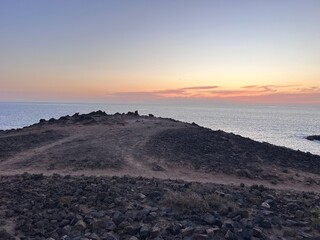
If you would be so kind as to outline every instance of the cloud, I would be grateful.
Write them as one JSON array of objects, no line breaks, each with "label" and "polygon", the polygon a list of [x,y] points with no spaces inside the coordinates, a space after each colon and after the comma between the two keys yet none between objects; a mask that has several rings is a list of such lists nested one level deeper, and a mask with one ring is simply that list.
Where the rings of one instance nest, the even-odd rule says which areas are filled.
[{"label": "cloud", "polygon": [[200,95],[198,94],[204,95],[202,94],[208,93],[213,89],[219,88],[219,86],[193,86],[195,87],[176,88],[172,89],[168,89],[156,91],[144,92],[143,91],[139,92],[118,92],[106,95],[109,97],[116,98],[126,97],[124,98],[135,97],[139,99],[139,100],[144,98],[146,99],[151,98],[160,99],[158,98],[179,97],[194,97]]},{"label": "cloud", "polygon": [[243,86],[242,88],[249,89],[267,89],[278,88],[276,89],[287,88],[297,87],[300,85],[251,85],[247,86]]},{"label": "cloud", "polygon": [[163,95],[168,95],[172,94],[177,95],[183,95],[187,96],[188,95],[192,95],[197,93],[200,92],[202,93],[210,91],[213,89],[219,88],[219,86],[196,86],[194,87],[189,87],[173,89],[168,89],[159,91],[155,91],[153,92],[154,94]]},{"label": "cloud", "polygon": [[107,95],[114,99],[121,99],[126,100],[130,99],[137,100],[152,100],[174,98],[187,99],[185,98],[193,99],[207,99],[224,100],[246,102],[269,103],[301,103],[320,104],[320,87],[316,86],[303,87],[296,85],[252,85],[248,86],[244,86],[236,89],[226,89],[219,86],[196,86],[181,88],[177,88],[146,92],[142,91],[138,92],[118,92]]},{"label": "cloud", "polygon": [[207,90],[217,88],[219,88],[219,86],[196,86],[194,87],[190,87],[182,88],[180,89],[187,90]]},{"label": "cloud", "polygon": [[320,92],[320,87],[312,86],[314,87],[303,87],[305,88],[299,87],[295,89],[295,90],[300,93],[309,93]]}]

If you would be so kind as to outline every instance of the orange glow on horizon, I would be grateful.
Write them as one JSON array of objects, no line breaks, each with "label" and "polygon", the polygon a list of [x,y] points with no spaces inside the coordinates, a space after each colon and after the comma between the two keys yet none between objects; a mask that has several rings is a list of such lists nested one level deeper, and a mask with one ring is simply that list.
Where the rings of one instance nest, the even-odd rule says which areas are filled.
[{"label": "orange glow on horizon", "polygon": [[282,104],[289,103],[314,104],[320,104],[320,87],[304,87],[297,85],[255,85],[245,86],[238,88],[227,88],[211,85],[213,86],[199,86],[180,88],[168,89],[156,91],[143,91],[117,92],[106,95],[106,99],[119,100],[140,100],[144,101],[162,99],[193,99],[222,100],[246,103],[278,103]]}]

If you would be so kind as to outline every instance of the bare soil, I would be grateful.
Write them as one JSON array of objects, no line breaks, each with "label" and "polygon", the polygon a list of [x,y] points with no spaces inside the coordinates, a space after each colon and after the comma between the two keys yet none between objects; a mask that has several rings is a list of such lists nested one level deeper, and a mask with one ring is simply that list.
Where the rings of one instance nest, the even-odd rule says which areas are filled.
[{"label": "bare soil", "polygon": [[37,124],[21,129],[0,132],[0,175],[12,175],[25,172],[49,175],[54,173],[76,175],[122,176],[126,175],[165,179],[181,179],[186,181],[205,182],[224,184],[237,184],[241,182],[247,185],[261,184],[273,188],[320,192],[320,156],[314,155],[276,146],[266,143],[260,143],[247,138],[221,131],[214,131],[192,124],[184,123],[170,119],[158,118],[151,116],[140,116],[134,113],[109,115],[99,111],[84,115],[65,116],[57,120],[42,121]]}]

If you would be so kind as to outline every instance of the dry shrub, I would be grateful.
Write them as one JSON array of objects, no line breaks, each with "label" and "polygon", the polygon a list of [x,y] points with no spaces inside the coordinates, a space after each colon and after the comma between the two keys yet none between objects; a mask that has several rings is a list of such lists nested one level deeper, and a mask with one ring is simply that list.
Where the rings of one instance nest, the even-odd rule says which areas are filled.
[{"label": "dry shrub", "polygon": [[168,191],[165,195],[164,200],[165,204],[178,209],[183,210],[191,210],[196,209],[203,212],[207,211],[211,209],[217,209],[224,205],[231,209],[235,211],[239,209],[238,205],[230,199],[223,197],[216,193],[212,193],[202,196],[194,191],[193,190],[189,190],[185,192]]},{"label": "dry shrub", "polygon": [[215,193],[213,193],[211,194],[205,195],[204,198],[208,205],[213,208],[217,208],[221,206],[221,205],[226,203],[226,198],[221,197],[221,196]]},{"label": "dry shrub", "polygon": [[169,191],[165,194],[164,198],[164,202],[169,205],[176,208],[180,209],[187,210],[197,209],[201,211],[206,211],[210,208],[209,207],[206,201],[198,194],[192,191],[181,192],[177,192]]},{"label": "dry shrub", "polygon": [[320,230],[320,207],[318,207],[314,208],[312,211],[311,209],[311,214],[314,216],[311,219],[313,227],[318,230]]}]

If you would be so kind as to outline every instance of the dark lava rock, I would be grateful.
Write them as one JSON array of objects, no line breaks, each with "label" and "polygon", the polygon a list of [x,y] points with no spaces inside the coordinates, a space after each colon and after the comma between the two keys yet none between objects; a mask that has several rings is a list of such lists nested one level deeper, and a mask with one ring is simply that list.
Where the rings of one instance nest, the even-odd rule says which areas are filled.
[{"label": "dark lava rock", "polygon": [[118,225],[124,221],[125,217],[120,211],[116,211],[113,216],[113,219],[114,223]]},{"label": "dark lava rock", "polygon": [[263,235],[263,233],[261,229],[256,227],[252,229],[252,235],[255,237],[261,238]]},{"label": "dark lava rock", "polygon": [[180,232],[180,225],[177,223],[171,223],[166,229],[170,234],[175,235],[179,234]]},{"label": "dark lava rock", "polygon": [[111,232],[106,233],[104,234],[102,239],[107,240],[119,240],[119,237],[113,233]]},{"label": "dark lava rock", "polygon": [[139,233],[141,238],[145,238],[148,237],[149,233],[150,235],[150,226],[146,225],[144,225],[140,228],[140,232]]},{"label": "dark lava rock", "polygon": [[207,240],[211,238],[206,234],[195,234],[192,239],[195,240]]},{"label": "dark lava rock", "polygon": [[276,176],[273,176],[268,173],[263,173],[263,165],[274,165],[285,168],[289,168],[319,174],[320,172],[320,156],[306,153],[266,143],[262,143],[230,133],[226,133],[222,131],[215,131],[201,127],[191,126],[163,131],[148,140],[143,151],[153,157],[167,159],[171,161],[183,164],[190,164],[197,169],[202,168],[207,170],[218,171],[229,174],[235,174],[252,179],[261,178],[272,181],[277,181]]},{"label": "dark lava rock", "polygon": [[124,231],[126,234],[133,235],[137,234],[140,230],[141,226],[139,223],[136,223],[128,225],[124,228]]},{"label": "dark lava rock", "polygon": [[183,236],[189,236],[193,233],[195,228],[193,227],[187,227],[183,229],[182,228],[181,232]]},{"label": "dark lava rock", "polygon": [[152,200],[160,199],[161,195],[162,196],[161,192],[157,191],[153,191],[155,192],[152,192],[148,194],[147,193],[147,197],[151,199]]},{"label": "dark lava rock", "polygon": [[157,237],[161,231],[161,228],[160,228],[156,226],[155,226],[151,228],[150,233],[150,237],[153,238]]},{"label": "dark lava rock", "polygon": [[[302,238],[316,239],[320,235],[315,224],[310,224],[318,214],[317,209],[311,209],[318,204],[320,197],[319,193],[279,191],[269,189],[262,186],[243,187],[196,183],[186,183],[182,181],[176,181],[127,177],[59,176],[43,176],[28,174],[14,176],[0,176],[0,183],[1,194],[0,203],[1,208],[0,219],[0,239],[15,239],[11,236],[18,236],[22,239],[85,239],[103,240],[134,239],[267,239],[270,234],[270,227],[274,237],[288,236],[290,231]],[[241,209],[231,210],[226,214],[220,214],[216,206],[209,206],[201,211],[192,208],[187,211],[178,207],[170,201],[164,201],[169,191],[179,193],[187,190],[199,195],[199,201],[218,193],[224,201],[223,205],[236,206],[239,199],[243,199]],[[272,206],[272,212],[260,206],[263,201],[268,201]],[[10,232],[3,227],[13,223],[15,224]],[[252,204],[253,198],[256,204]]]},{"label": "dark lava rock", "polygon": [[203,219],[206,223],[210,225],[214,224],[214,223],[216,220],[216,218],[212,215],[210,213],[206,213],[203,217]]},{"label": "dark lava rock", "polygon": [[260,222],[259,226],[266,229],[271,229],[272,227],[271,223],[269,222],[271,221],[266,220],[262,220],[264,221]]},{"label": "dark lava rock", "polygon": [[16,238],[12,236],[4,229],[1,229],[0,227],[0,239],[9,240],[13,240]]},{"label": "dark lava rock", "polygon": [[311,136],[307,136],[306,139],[312,141],[316,140],[319,141],[320,141],[320,135],[309,135]]},{"label": "dark lava rock", "polygon": [[165,171],[165,169],[159,165],[157,164],[153,166],[152,169],[154,171]]}]

